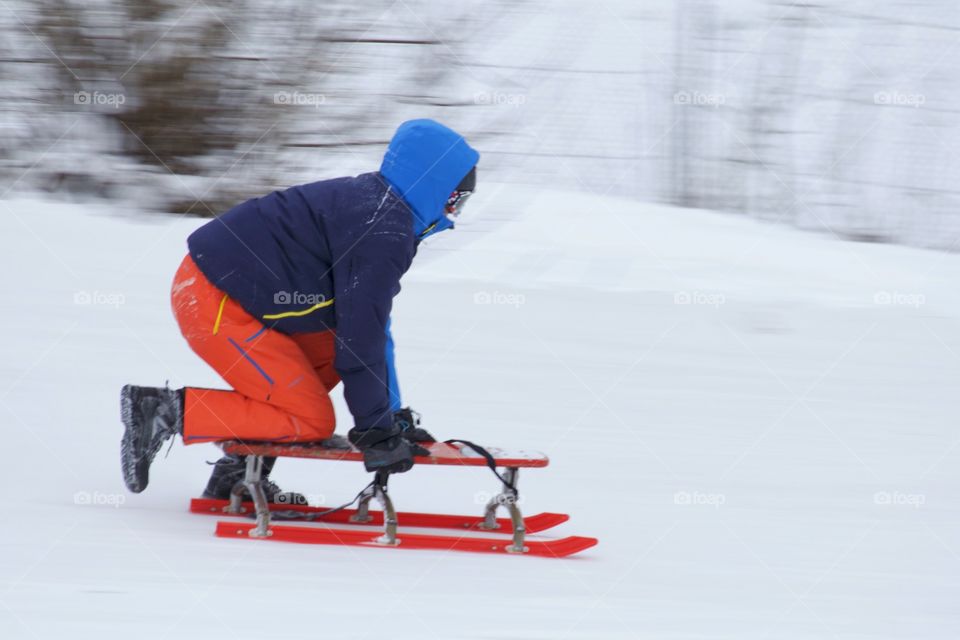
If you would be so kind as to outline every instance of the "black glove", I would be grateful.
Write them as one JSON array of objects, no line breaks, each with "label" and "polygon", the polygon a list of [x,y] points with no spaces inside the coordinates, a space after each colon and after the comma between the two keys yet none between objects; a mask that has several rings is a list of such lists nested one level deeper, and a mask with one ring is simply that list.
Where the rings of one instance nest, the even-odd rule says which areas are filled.
[{"label": "black glove", "polygon": [[407,440],[401,433],[400,427],[394,426],[388,429],[378,428],[361,429],[354,427],[348,434],[349,440],[363,453],[365,469],[369,472],[402,473],[411,469],[414,464],[413,457],[418,456],[429,455],[428,451],[418,445]]},{"label": "black glove", "polygon": [[409,407],[405,407],[393,413],[393,423],[395,427],[399,427],[403,436],[409,441],[429,443],[436,442],[436,439],[428,432],[424,429],[419,427],[420,423],[420,414],[414,411]]}]

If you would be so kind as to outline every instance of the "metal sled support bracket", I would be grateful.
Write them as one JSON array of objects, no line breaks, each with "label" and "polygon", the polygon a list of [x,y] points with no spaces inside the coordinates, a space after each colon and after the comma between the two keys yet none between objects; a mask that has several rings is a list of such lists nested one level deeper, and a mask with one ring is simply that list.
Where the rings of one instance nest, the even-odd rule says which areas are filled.
[{"label": "metal sled support bracket", "polygon": [[372,499],[376,499],[383,511],[384,535],[376,541],[380,544],[391,546],[395,546],[399,544],[397,533],[398,517],[387,487],[389,475],[378,473],[373,484],[365,490],[359,501],[357,513],[348,518],[350,522],[359,523],[367,523],[373,519],[369,512],[369,504]]},{"label": "metal sled support bracket", "polygon": [[263,538],[271,535],[270,527],[270,513],[269,504],[262,484],[263,456],[257,455],[248,455],[246,459],[246,466],[244,479],[234,485],[231,491],[230,503],[225,512],[232,514],[240,514],[245,512],[242,503],[244,490],[248,491],[254,503],[256,518],[256,526],[249,531],[249,536]]},{"label": "metal sled support bracket", "polygon": [[526,528],[522,514],[517,503],[518,496],[516,487],[518,481],[519,467],[507,467],[503,474],[504,483],[500,492],[489,500],[484,510],[484,520],[480,528],[490,530],[494,530],[499,528],[496,516],[498,508],[502,507],[507,510],[512,523],[513,533],[513,544],[507,551],[514,553],[523,553],[527,551],[525,543]]}]

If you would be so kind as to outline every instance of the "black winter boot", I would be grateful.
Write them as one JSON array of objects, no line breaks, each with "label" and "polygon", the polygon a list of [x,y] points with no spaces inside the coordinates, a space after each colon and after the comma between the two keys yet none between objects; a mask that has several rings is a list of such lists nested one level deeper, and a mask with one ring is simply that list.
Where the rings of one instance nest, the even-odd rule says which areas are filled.
[{"label": "black winter boot", "polygon": [[354,426],[348,433],[349,441],[362,452],[366,471],[389,474],[396,473],[403,473],[413,468],[415,456],[428,456],[430,452],[417,444],[409,441],[403,436],[403,432],[399,426],[395,424],[388,429],[380,428],[372,428],[362,429]]},{"label": "black winter boot", "polygon": [[394,412],[393,417],[393,424],[399,428],[403,437],[410,442],[421,443],[432,443],[437,441],[428,431],[420,427],[421,421],[420,414],[409,407],[405,407]]},{"label": "black winter boot", "polygon": [[121,461],[124,480],[127,487],[131,492],[140,493],[146,488],[149,480],[149,468],[155,456],[165,441],[183,432],[184,390],[126,385],[121,389],[121,416],[125,429],[121,443]]},{"label": "black winter boot", "polygon": [[[203,493],[203,497],[209,499],[228,500],[233,487],[244,478],[246,466],[246,456],[227,454],[214,463],[214,468],[206,488]],[[276,484],[269,479],[269,475],[276,461],[276,457],[264,457],[261,476],[263,489],[269,502],[280,504],[295,505],[307,505],[307,499],[299,493],[282,491]],[[242,496],[244,500],[251,500],[249,492],[244,488]]]}]

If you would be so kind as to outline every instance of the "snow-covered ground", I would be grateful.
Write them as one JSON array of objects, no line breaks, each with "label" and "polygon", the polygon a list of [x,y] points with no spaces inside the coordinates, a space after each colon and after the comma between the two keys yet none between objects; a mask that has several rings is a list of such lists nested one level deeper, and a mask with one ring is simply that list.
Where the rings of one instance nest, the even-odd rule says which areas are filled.
[{"label": "snow-covered ground", "polygon": [[[0,531],[0,637],[5,639],[416,638],[956,638],[960,633],[959,381],[960,257],[897,247],[848,243],[730,216],[592,196],[506,187],[478,193],[461,228],[424,245],[395,305],[395,331],[404,394],[436,435],[546,451],[553,465],[522,477],[525,509],[570,512],[573,519],[550,535],[595,535],[601,545],[567,561],[415,551],[300,546],[216,539],[212,519],[186,513],[188,499],[201,491],[215,447],[175,447],[155,464],[148,491],[125,494],[119,468],[118,388],[124,383],[223,385],[183,342],[169,311],[168,286],[196,220],[28,200],[0,202],[0,246],[3,354],[0,370],[0,413],[4,426],[4,524]],[[404,510],[470,512],[494,485],[487,471],[417,468],[393,482],[395,498]],[[350,498],[366,480],[359,465],[283,460],[274,475],[281,484],[335,505]]]}]

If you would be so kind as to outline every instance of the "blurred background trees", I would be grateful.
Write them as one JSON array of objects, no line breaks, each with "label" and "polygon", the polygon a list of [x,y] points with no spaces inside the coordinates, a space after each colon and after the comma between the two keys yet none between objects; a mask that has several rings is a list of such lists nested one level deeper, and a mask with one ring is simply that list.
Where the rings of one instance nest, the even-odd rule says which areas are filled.
[{"label": "blurred background trees", "polygon": [[397,123],[412,117],[434,117],[462,130],[481,148],[483,180],[585,190],[733,212],[867,241],[893,241],[954,250],[960,245],[956,179],[958,126],[954,72],[959,58],[960,8],[944,0],[909,2],[745,0],[678,0],[670,3],[505,1],[448,3],[395,1],[305,3],[295,0],[4,0],[0,5],[0,177],[6,191],[44,191],[56,197],[107,198],[129,202],[131,207],[215,215],[245,197],[298,182],[372,170]]}]

